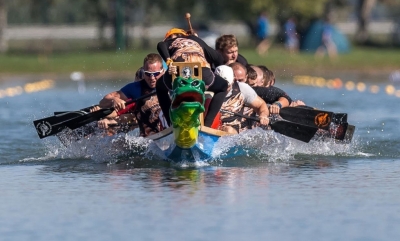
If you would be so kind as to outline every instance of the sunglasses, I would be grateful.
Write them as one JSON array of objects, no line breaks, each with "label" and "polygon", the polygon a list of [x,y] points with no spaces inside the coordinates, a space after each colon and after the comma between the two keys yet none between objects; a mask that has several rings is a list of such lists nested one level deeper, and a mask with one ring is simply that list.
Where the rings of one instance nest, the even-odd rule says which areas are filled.
[{"label": "sunglasses", "polygon": [[144,74],[148,77],[152,77],[152,76],[156,77],[160,75],[163,71],[163,68],[162,70],[155,72],[144,71]]}]

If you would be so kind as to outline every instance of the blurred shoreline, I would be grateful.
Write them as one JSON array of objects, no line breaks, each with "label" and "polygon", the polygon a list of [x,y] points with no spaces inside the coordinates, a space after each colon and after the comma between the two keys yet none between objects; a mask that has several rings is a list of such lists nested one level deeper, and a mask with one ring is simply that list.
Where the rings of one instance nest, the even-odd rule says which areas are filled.
[{"label": "blurred shoreline", "polygon": [[[24,25],[20,26],[16,25],[9,25],[5,30],[5,37],[9,40],[22,40],[45,39],[97,39],[99,35],[98,27],[94,24],[92,25],[34,25],[28,26]],[[147,27],[144,27],[140,25],[126,27],[129,37],[131,37],[139,39],[143,37],[153,39],[162,39],[166,31],[175,26],[171,23],[167,23],[165,24],[159,24]],[[219,34],[233,34],[240,38],[247,37],[251,34],[248,28],[245,24],[239,23],[213,22],[208,26],[210,30]],[[372,34],[391,34],[395,27],[395,23],[392,21],[371,21],[368,26],[368,31]],[[356,21],[347,21],[345,22],[338,22],[334,24],[337,29],[349,37],[355,34],[357,30],[357,25]],[[104,30],[104,37],[108,39],[112,39],[113,33],[111,26],[107,26]],[[271,22],[270,31],[271,36],[276,36],[278,29],[277,23]],[[224,32],[220,32],[222,28]]]},{"label": "blurred shoreline", "polygon": [[[97,45],[99,32],[96,25],[56,26],[8,26],[5,31],[5,36],[9,43],[10,53],[0,56],[0,81],[13,81],[25,79],[33,79],[48,78],[64,80],[69,80],[70,73],[74,71],[82,71],[87,79],[129,79],[133,77],[143,58],[148,52],[156,52],[156,44],[168,29],[174,26],[171,22],[163,25],[156,25],[146,28],[139,26],[129,27],[127,33],[131,36],[136,36],[132,40],[131,48],[126,51],[117,52],[113,50],[99,51]],[[355,47],[347,54],[341,55],[336,62],[332,62],[326,57],[320,61],[314,59],[312,54],[302,53],[296,56],[289,55],[285,50],[282,44],[273,44],[269,54],[263,57],[257,56],[251,48],[242,46],[252,46],[249,30],[244,24],[232,23],[215,23],[209,25],[210,30],[220,34],[221,28],[226,33],[233,33],[240,39],[241,47],[240,52],[248,59],[250,63],[263,64],[272,69],[278,78],[284,78],[289,79],[296,75],[306,75],[321,76],[333,78],[345,74],[359,78],[378,79],[386,79],[392,73],[400,69],[400,50],[364,48]],[[390,21],[375,22],[369,23],[369,30],[372,34],[389,36],[395,27],[394,23]],[[357,26],[354,21],[336,23],[335,26],[350,39],[356,31]],[[105,27],[104,36],[107,40],[112,39],[112,31],[111,27]],[[138,46],[147,39],[149,45],[155,48],[142,49]],[[277,35],[277,24],[271,23],[271,35]]]}]

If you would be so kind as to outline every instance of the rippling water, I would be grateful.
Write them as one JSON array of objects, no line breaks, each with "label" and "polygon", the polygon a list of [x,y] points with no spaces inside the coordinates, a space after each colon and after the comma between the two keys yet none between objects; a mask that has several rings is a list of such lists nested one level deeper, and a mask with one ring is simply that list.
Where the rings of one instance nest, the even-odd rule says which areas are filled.
[{"label": "rippling water", "polygon": [[[127,81],[88,81],[84,95],[78,93],[76,83],[71,81],[56,82],[56,88],[46,91],[12,97],[1,98],[0,179],[0,237],[5,240],[108,240],[112,239],[159,240],[258,240],[262,238],[270,240],[396,240],[400,235],[397,225],[400,221],[400,190],[399,112],[396,108],[399,98],[381,93],[376,94],[297,86],[285,81],[278,86],[287,91],[292,97],[302,99],[308,104],[325,110],[349,113],[348,121],[357,127],[353,142],[347,145],[313,141],[307,144],[273,133],[255,130],[234,137],[221,138],[213,154],[215,160],[210,163],[198,163],[192,167],[184,163],[172,164],[160,160],[154,152],[151,141],[136,137],[135,132],[108,140],[91,140],[66,148],[54,137],[39,140],[31,121],[51,115],[53,111],[76,110],[96,103],[103,95],[124,85]],[[2,89],[15,83],[0,83]]]}]

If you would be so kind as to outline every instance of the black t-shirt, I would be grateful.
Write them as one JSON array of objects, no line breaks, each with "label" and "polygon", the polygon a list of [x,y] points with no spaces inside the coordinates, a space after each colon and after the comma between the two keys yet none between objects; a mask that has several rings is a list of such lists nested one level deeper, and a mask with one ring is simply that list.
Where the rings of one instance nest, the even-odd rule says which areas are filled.
[{"label": "black t-shirt", "polygon": [[253,88],[259,97],[260,97],[268,104],[272,104],[276,101],[278,101],[280,97],[283,97],[289,100],[289,105],[292,101],[292,99],[281,89],[274,86],[267,87],[263,87],[257,86],[258,87],[253,87]]},{"label": "black t-shirt", "polygon": [[[221,54],[209,46],[201,39],[200,38],[193,35],[188,35],[190,36],[185,36],[177,38],[169,39],[165,41],[159,42],[157,46],[157,49],[162,58],[166,61],[168,57],[169,59],[177,50],[178,52],[178,48],[173,47],[171,48],[172,43],[178,39],[180,38],[183,39],[190,39],[196,42],[200,45],[203,50],[206,61],[211,65],[213,65],[218,66],[223,64],[223,58]],[[174,61],[183,62],[184,62],[184,59],[178,59]]]},{"label": "black t-shirt", "polygon": [[237,62],[238,62],[244,65],[244,66],[248,65],[247,59],[243,56],[240,54],[239,53],[236,61]]},{"label": "black t-shirt", "polygon": [[[243,56],[240,54],[239,53],[236,61],[236,62],[240,63],[246,67],[248,64],[247,59]],[[212,72],[213,71],[215,71],[216,67],[220,66],[218,65],[211,65]],[[218,52],[221,56],[223,58],[221,53],[219,52]]]}]

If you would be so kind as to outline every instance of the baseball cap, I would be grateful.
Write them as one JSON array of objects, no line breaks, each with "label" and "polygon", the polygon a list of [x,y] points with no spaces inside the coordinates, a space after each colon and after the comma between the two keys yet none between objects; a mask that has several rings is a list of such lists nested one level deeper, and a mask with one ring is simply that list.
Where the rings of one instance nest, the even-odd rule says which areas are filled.
[{"label": "baseball cap", "polygon": [[226,80],[229,84],[229,85],[233,84],[234,79],[234,75],[233,70],[232,68],[226,65],[220,65],[215,69],[214,73],[219,76]]},{"label": "baseball cap", "polygon": [[186,36],[188,35],[186,31],[182,29],[178,28],[173,28],[169,30],[166,34],[164,40],[166,39],[173,34],[182,34]]}]

